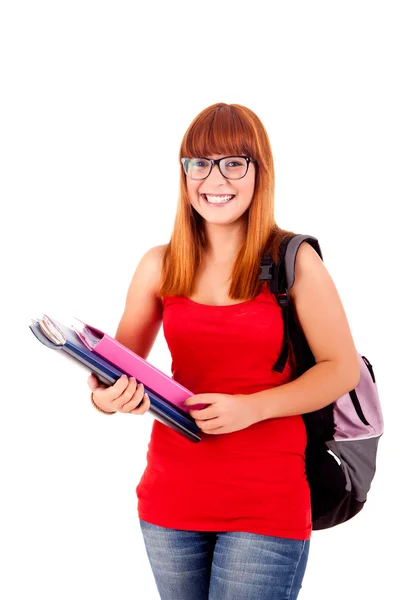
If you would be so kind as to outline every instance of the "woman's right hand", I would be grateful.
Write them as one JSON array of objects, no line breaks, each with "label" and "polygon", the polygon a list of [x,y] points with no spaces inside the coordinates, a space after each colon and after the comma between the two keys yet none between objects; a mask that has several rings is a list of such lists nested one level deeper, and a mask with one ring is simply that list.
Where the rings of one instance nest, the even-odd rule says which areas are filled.
[{"label": "woman's right hand", "polygon": [[91,374],[87,381],[89,387],[93,394],[93,400],[98,407],[107,412],[119,412],[140,415],[144,414],[150,407],[150,400],[147,394],[144,393],[144,387],[141,382],[138,386],[135,377],[128,378],[126,375],[121,376],[113,385],[107,387],[101,383],[94,374]]}]

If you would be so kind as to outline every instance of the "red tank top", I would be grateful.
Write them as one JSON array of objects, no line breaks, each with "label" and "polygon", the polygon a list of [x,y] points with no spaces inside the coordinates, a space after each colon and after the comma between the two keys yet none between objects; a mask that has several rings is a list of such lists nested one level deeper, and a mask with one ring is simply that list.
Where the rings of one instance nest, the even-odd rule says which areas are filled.
[{"label": "red tank top", "polygon": [[[137,488],[139,518],[157,525],[178,529],[204,531],[239,531],[304,540],[311,536],[311,513],[309,488],[305,474],[305,456],[306,432],[301,415],[261,421],[242,430],[226,434],[212,435],[202,434],[202,442],[193,443],[158,421],[154,421],[147,456],[147,465]],[[185,297],[168,297],[163,299],[163,330],[172,358],[172,377],[196,394],[205,393],[250,394],[286,383],[292,379],[293,363],[291,354],[282,374],[271,370],[280,352],[283,338],[282,312],[273,294],[267,287],[253,299],[233,305],[215,306],[197,303]]]}]

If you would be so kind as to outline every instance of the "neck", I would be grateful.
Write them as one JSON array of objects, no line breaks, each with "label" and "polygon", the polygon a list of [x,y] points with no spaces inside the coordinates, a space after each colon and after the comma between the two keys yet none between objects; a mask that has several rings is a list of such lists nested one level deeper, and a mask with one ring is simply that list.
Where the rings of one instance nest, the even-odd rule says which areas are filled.
[{"label": "neck", "polygon": [[220,265],[233,262],[237,255],[245,240],[247,226],[242,223],[235,222],[228,226],[221,226],[213,224],[207,224],[206,228],[207,242],[207,249],[205,250],[204,257],[216,265]]}]

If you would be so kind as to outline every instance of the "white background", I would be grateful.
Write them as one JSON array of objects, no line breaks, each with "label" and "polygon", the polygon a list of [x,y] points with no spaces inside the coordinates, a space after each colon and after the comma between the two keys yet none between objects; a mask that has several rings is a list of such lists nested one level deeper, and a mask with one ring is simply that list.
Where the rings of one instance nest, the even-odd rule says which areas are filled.
[{"label": "white background", "polygon": [[[28,329],[30,318],[46,313],[63,321],[75,316],[113,335],[124,307],[126,291],[138,260],[149,247],[169,241],[176,208],[179,175],[178,154],[181,139],[192,119],[204,108],[218,101],[243,104],[257,113],[269,133],[276,166],[276,219],[282,227],[318,237],[326,265],[339,290],[358,350],[367,356],[374,367],[385,416],[386,431],[380,442],[377,471],[365,509],[349,523],[313,535],[309,563],[300,597],[307,600],[394,598],[398,590],[398,419],[398,227],[395,215],[399,201],[398,21],[394,18],[396,2],[191,2],[51,1],[4,1],[0,12],[1,90],[1,296],[3,320],[1,430],[1,563],[0,596],[4,599],[158,599],[137,521],[135,488],[144,468],[152,418],[120,414],[111,418],[98,414],[90,404],[85,372],[39,344]],[[170,355],[161,331],[148,360],[170,375]]]}]

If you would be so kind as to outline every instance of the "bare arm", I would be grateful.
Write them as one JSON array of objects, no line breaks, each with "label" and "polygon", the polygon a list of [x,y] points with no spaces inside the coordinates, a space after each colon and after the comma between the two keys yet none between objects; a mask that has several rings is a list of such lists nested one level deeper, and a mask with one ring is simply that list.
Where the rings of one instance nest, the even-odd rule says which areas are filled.
[{"label": "bare arm", "polygon": [[166,246],[157,246],[147,251],[140,261],[132,278],[127,294],[125,308],[117,328],[115,338],[121,343],[143,358],[147,358],[151,350],[161,326],[162,320],[162,309],[161,300],[156,295],[160,281],[163,251]]},{"label": "bare arm", "polygon": [[260,420],[306,413],[326,406],[357,385],[360,375],[357,353],[342,303],[335,286],[324,264],[314,249],[307,243],[302,243],[298,251],[295,267],[295,282],[290,292],[296,313],[316,362],[316,364],[297,379],[281,386],[245,396],[249,400],[253,400],[259,407]]},{"label": "bare arm", "polygon": [[[149,250],[141,259],[132,278],[127,294],[125,308],[119,323],[115,337],[118,341],[142,357],[146,359],[151,350],[162,322],[162,309],[161,302],[157,295],[158,287],[160,280],[163,251],[164,246],[158,246]],[[96,377],[92,374],[88,380],[89,387],[92,391],[92,403],[103,412],[111,414],[119,412],[143,415],[150,407],[150,400],[144,393],[144,384],[138,384],[134,377],[129,378],[124,375],[111,386],[106,386],[99,383]]]}]

